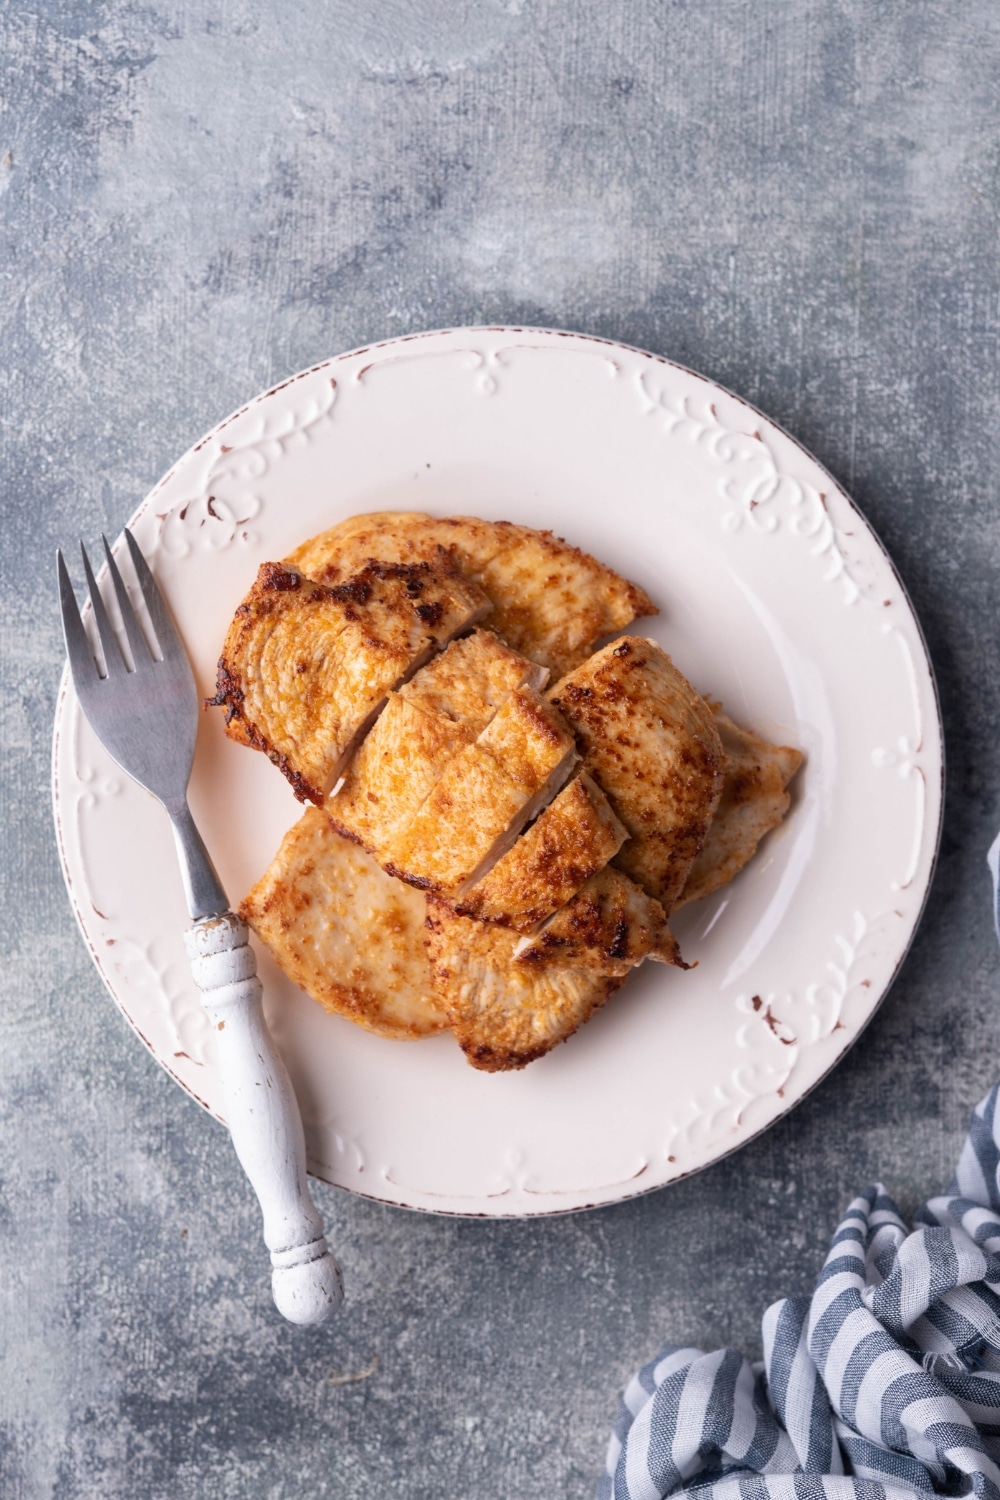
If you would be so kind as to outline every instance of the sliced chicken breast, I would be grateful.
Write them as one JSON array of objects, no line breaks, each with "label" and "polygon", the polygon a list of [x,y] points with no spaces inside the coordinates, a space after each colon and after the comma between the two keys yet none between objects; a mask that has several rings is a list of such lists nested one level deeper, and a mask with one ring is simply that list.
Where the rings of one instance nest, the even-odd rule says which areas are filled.
[{"label": "sliced chicken breast", "polygon": [[458,895],[479,880],[514,842],[522,828],[548,803],[566,780],[576,762],[573,735],[559,713],[533,690],[524,686],[510,693],[479,738],[454,757],[415,815],[393,836],[391,858],[384,864],[388,872],[424,890]]},{"label": "sliced chicken breast", "polygon": [[711,710],[656,643],[637,637],[624,637],[598,652],[555,686],[549,696],[573,727],[585,767],[603,789],[630,836],[613,863],[660,902],[668,916],[681,893],[694,860],[705,839],[722,792],[724,769],[722,744]]},{"label": "sliced chicken breast", "polygon": [[219,661],[217,693],[212,703],[226,708],[226,733],[232,738],[262,751],[284,772],[299,800],[321,803],[391,690],[421,666],[435,649],[475,623],[490,608],[485,595],[471,582],[429,564],[370,564],[345,582],[328,588],[274,562],[262,565],[254,585],[237,610]]},{"label": "sliced chicken breast", "polygon": [[329,1012],[341,1015],[386,1038],[415,1039],[446,1029],[448,1019],[433,987],[425,946],[425,902],[419,894],[387,876],[363,850],[336,834],[322,810],[310,807],[286,835],[271,866],[241,904],[240,913],[268,948],[285,973]]},{"label": "sliced chicken breast", "polygon": [[752,859],[762,838],[782,821],[791,802],[787,788],[803,761],[802,753],[790,747],[774,745],[734,723],[720,710],[716,710],[716,720],[725,756],[725,777],[722,795],[704,843],[691,868],[677,907],[698,900],[727,884]]},{"label": "sliced chicken breast", "polygon": [[547,961],[537,964],[513,962],[518,936],[513,930],[456,915],[448,904],[432,896],[427,899],[427,943],[434,985],[452,1029],[470,1064],[478,1069],[496,1072],[523,1068],[572,1035],[622,984],[623,978]]},{"label": "sliced chicken breast", "polygon": [[338,831],[358,841],[381,862],[392,860],[393,840],[414,816],[457,755],[479,738],[511,691],[525,685],[538,689],[544,685],[548,673],[508,648],[491,632],[478,630],[446,647],[389,699],[380,716],[352,760],[341,789],[325,804]]},{"label": "sliced chicken breast", "polygon": [[506,925],[520,932],[529,932],[560,908],[616,854],[628,835],[602,792],[589,776],[582,774],[572,780],[494,867],[455,903],[456,913]]},{"label": "sliced chicken breast", "polygon": [[555,959],[560,963],[624,978],[631,969],[648,958],[685,968],[677,944],[668,927],[664,907],[620,871],[609,866],[596,873],[538,932],[522,939],[515,949],[516,964],[535,964]]},{"label": "sliced chicken breast", "polygon": [[447,549],[456,568],[483,588],[494,606],[490,624],[516,651],[562,675],[583,661],[599,640],[626,628],[635,618],[658,613],[646,593],[595,559],[550,533],[505,522],[491,522],[472,517],[436,518],[416,512],[383,512],[351,518],[300,546],[287,561],[308,576],[326,582],[338,582],[373,558],[403,562],[432,561],[440,547]]}]

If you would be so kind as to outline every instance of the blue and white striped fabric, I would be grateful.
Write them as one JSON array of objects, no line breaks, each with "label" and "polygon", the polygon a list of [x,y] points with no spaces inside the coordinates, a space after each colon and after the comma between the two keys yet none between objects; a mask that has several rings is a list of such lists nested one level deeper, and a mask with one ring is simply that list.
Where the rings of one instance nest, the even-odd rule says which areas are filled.
[{"label": "blue and white striped fabric", "polygon": [[764,1363],[752,1366],[734,1349],[705,1354],[694,1348],[668,1348],[636,1375],[626,1390],[597,1500],[654,1500],[681,1494],[703,1500],[893,1500],[930,1494],[1000,1496],[1000,1085],[978,1106],[948,1194],[924,1205],[909,1232],[891,1199],[879,1185],[853,1200],[834,1238],[813,1295],[777,1302],[763,1317]]}]

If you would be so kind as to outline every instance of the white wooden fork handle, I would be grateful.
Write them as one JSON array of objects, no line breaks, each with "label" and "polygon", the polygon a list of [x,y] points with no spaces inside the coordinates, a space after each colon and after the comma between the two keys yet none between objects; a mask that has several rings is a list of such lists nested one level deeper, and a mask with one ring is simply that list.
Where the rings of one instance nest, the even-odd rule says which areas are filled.
[{"label": "white wooden fork handle", "polygon": [[307,1182],[303,1126],[289,1076],[266,1026],[262,1008],[262,990],[245,922],[234,912],[202,918],[185,933],[185,944],[207,1015],[215,1027],[217,1055],[224,1092],[227,1121],[238,1158],[258,1198],[263,1216],[264,1240],[271,1254],[273,1300],[288,1321],[303,1325],[320,1323],[343,1301],[341,1270],[327,1247],[322,1222],[312,1202]]},{"label": "white wooden fork handle", "polygon": [[57,554],[61,612],[71,675],[82,710],[106,750],[123,770],[161,802],[172,824],[189,913],[195,922],[184,938],[207,1014],[214,1023],[227,1119],[235,1148],[263,1212],[265,1241],[271,1253],[273,1297],[280,1312],[293,1323],[319,1323],[342,1301],[340,1270],[330,1254],[307,1185],[303,1128],[290,1079],[270,1036],[262,1012],[260,984],[245,922],[233,912],[191,815],[185,796],[194,754],[199,710],[196,684],[185,649],[142,552],[127,529],[123,535],[159,649],[152,649],[105,537],[105,560],[121,616],[125,644],[115,633],[85,549],[81,550],[100,651],[96,653],[87,635],[62,553]]}]

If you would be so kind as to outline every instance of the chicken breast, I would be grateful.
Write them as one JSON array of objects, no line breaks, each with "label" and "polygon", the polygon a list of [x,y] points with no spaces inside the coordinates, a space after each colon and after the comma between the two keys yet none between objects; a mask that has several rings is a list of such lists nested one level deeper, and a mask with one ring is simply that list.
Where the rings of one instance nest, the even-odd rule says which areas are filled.
[{"label": "chicken breast", "polygon": [[623,983],[622,977],[561,965],[549,958],[539,964],[514,963],[517,934],[509,929],[457,915],[446,902],[430,896],[427,900],[427,944],[434,986],[452,1029],[471,1066],[491,1072],[521,1069],[573,1034]]},{"label": "chicken breast", "polygon": [[458,914],[507,925],[522,933],[531,931],[560,908],[615,855],[628,835],[599,787],[585,773],[573,779],[502,858],[454,905]]},{"label": "chicken breast", "polygon": [[548,674],[506,646],[491,632],[478,630],[449,646],[392,695],[349,766],[342,788],[325,803],[338,831],[358,841],[382,863],[392,858],[393,838],[417,812],[454,758],[478,739],[510,692],[524,685],[541,688]]},{"label": "chicken breast", "polygon": [[525,686],[512,691],[478,738],[455,756],[416,813],[392,837],[390,858],[384,866],[388,872],[421,889],[458,896],[478,881],[511,846],[526,823],[535,817],[565,782],[577,760],[572,733],[560,714],[533,690]]},{"label": "chicken breast", "polygon": [[549,696],[574,729],[585,767],[601,786],[630,836],[613,863],[660,902],[668,916],[683,889],[695,857],[703,844],[722,793],[725,758],[712,711],[657,644],[643,638],[626,637],[604,648],[556,685]]},{"label": "chicken breast", "polygon": [[483,588],[494,605],[490,624],[516,651],[562,675],[583,661],[599,640],[623,629],[638,617],[659,612],[645,592],[587,554],[546,531],[470,517],[436,518],[416,512],[381,512],[350,518],[300,546],[287,561],[307,576],[336,584],[373,558],[406,563],[432,560],[440,547],[446,548],[456,569]]},{"label": "chicken breast", "polygon": [[473,584],[432,564],[371,564],[341,584],[327,588],[275,562],[261,566],[255,584],[237,610],[219,661],[217,693],[210,703],[226,708],[226,732],[231,738],[265,752],[289,779],[297,798],[321,804],[359,740],[385,702],[387,693],[421,666],[436,648],[476,622],[490,607],[485,595]]},{"label": "chicken breast", "polygon": [[790,747],[774,745],[734,723],[720,710],[716,710],[716,720],[725,757],[725,776],[722,796],[704,843],[691,868],[676,907],[698,900],[727,884],[752,858],[762,838],[782,821],[791,802],[787,787],[802,763],[802,753]]},{"label": "chicken breast", "polygon": [[425,946],[425,904],[422,896],[386,875],[364,851],[335,833],[323,811],[310,807],[286,835],[271,866],[240,905],[240,913],[270,950],[284,972],[329,1012],[346,1017],[378,1035],[395,1039],[416,1039],[447,1028],[446,1015],[433,987]]},{"label": "chicken breast", "polygon": [[569,902],[533,935],[522,939],[515,949],[515,964],[538,964],[555,958],[560,963],[622,978],[647,958],[685,968],[674,936],[670,932],[662,905],[618,870],[609,865],[590,878]]}]

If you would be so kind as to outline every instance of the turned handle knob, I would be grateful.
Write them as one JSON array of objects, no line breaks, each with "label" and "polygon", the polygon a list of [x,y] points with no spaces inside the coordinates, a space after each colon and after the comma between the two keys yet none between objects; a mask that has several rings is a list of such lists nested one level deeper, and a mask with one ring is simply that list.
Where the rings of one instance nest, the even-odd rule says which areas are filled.
[{"label": "turned handle knob", "polygon": [[235,1150],[261,1206],[265,1242],[271,1254],[273,1297],[278,1310],[291,1322],[304,1325],[322,1322],[344,1299],[340,1268],[328,1249],[321,1221],[308,1190],[302,1120],[288,1073],[268,1030],[262,1009],[262,989],[246,923],[234,912],[202,919],[185,933],[185,944],[206,1013],[216,1030],[216,1042],[228,1124]]}]

